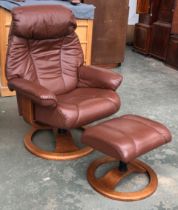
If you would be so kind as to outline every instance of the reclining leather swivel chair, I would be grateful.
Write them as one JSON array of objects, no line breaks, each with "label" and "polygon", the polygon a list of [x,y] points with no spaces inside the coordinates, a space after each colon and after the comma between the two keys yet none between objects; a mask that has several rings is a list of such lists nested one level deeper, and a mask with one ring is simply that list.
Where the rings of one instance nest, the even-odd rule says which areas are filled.
[{"label": "reclining leather swivel chair", "polygon": [[[75,18],[70,10],[62,6],[51,5],[36,6],[21,7],[17,8],[12,11],[12,23],[9,38],[9,42],[6,65],[6,74],[9,89],[16,91],[19,113],[26,121],[32,125],[32,129],[26,135],[24,141],[26,147],[34,154],[43,158],[60,160],[77,158],[86,155],[93,150],[89,147],[77,148],[73,142],[70,133],[70,128],[79,128],[90,123],[108,116],[118,111],[120,104],[119,96],[115,92],[116,88],[120,85],[122,78],[119,74],[100,68],[92,66],[83,66],[83,54],[79,40],[75,32],[76,26]],[[56,147],[54,152],[46,151],[42,150],[33,143],[32,138],[34,133],[42,129],[48,129],[48,128],[60,131],[56,143]]]}]

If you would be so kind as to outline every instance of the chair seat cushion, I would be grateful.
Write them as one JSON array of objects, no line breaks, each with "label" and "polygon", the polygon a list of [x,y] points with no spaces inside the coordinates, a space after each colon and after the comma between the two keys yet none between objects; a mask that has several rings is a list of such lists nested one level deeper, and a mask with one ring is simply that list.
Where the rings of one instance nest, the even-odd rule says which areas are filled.
[{"label": "chair seat cushion", "polygon": [[[55,127],[66,128],[76,128],[81,126],[103,118],[108,116],[116,112],[120,107],[120,101],[119,97],[116,92],[107,89],[91,88],[78,88],[66,94],[56,96],[58,100],[58,105],[56,109],[48,109],[37,105],[35,111],[36,109],[36,120],[40,122],[47,122]],[[45,115],[43,114],[45,110]]]},{"label": "chair seat cushion", "polygon": [[85,131],[82,137],[82,142],[110,156],[114,157],[127,163],[133,160],[137,157],[159,146],[171,141],[171,135],[168,129],[163,125],[157,122],[140,116],[134,115],[125,115],[118,118],[112,119],[89,128]]}]

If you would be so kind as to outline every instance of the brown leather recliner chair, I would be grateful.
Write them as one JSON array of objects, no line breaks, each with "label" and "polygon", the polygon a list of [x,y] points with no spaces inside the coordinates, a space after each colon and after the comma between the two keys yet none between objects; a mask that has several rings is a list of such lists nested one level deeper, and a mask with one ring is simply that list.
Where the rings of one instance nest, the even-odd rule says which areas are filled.
[{"label": "brown leather recliner chair", "polygon": [[[92,66],[83,66],[83,54],[79,40],[75,32],[76,26],[76,21],[71,11],[62,6],[51,5],[35,6],[21,7],[17,8],[12,11],[12,23],[9,38],[9,42],[6,66],[6,75],[8,82],[9,90],[16,90],[19,112],[25,120],[32,125],[32,129],[25,137],[25,145],[30,151],[38,156],[49,159],[73,159],[87,154],[93,150],[90,147],[78,148],[72,142],[72,138],[69,131],[72,128],[78,128],[117,112],[120,106],[120,101],[119,97],[115,92],[116,88],[120,85],[122,78],[119,74],[100,68]],[[36,146],[32,141],[33,134],[41,129],[46,129],[48,128],[60,130],[56,143],[56,147],[55,152],[45,151]]]}]

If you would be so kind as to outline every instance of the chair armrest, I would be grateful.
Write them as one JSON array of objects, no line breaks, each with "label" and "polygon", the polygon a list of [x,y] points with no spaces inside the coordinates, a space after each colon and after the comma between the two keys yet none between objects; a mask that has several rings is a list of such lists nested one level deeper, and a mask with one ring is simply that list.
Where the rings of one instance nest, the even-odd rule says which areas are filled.
[{"label": "chair armrest", "polygon": [[116,90],[119,86],[121,83],[123,78],[121,75],[110,70],[108,70],[104,68],[92,66],[81,66],[79,69],[79,80],[78,87],[91,87],[109,89]]},{"label": "chair armrest", "polygon": [[15,90],[19,93],[31,99],[33,102],[43,106],[47,106],[56,107],[57,103],[57,101],[56,97],[51,91],[40,85],[36,83],[24,79],[18,78],[14,78],[16,79],[13,79],[8,82],[8,86],[10,90]]}]

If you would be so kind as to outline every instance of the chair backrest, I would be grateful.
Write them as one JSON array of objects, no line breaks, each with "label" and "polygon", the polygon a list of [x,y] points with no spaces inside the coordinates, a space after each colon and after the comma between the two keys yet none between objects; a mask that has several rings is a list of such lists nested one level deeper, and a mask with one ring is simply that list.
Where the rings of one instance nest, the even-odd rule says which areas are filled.
[{"label": "chair backrest", "polygon": [[71,90],[77,86],[78,79],[77,68],[83,64],[83,54],[79,40],[75,32],[76,26],[76,21],[71,11],[63,6],[51,5],[42,5],[38,6],[28,6],[15,8],[12,12],[12,22],[9,37],[9,43],[6,64],[6,76],[8,80],[18,77],[38,83],[54,92],[56,94],[62,94]]}]

